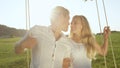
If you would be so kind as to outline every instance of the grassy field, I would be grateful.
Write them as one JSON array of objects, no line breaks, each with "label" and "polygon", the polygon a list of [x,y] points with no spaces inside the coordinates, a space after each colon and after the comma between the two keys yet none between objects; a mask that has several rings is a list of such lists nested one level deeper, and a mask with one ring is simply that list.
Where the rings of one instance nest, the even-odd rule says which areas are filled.
[{"label": "grassy field", "polygon": [[[27,65],[27,55],[26,53],[19,55],[15,54],[14,51],[14,46],[15,42],[19,40],[21,38],[3,38],[5,39],[0,39],[0,68],[28,68]],[[117,32],[113,33],[112,33],[110,37],[111,37],[111,43],[109,40],[110,45],[109,46],[107,57],[106,55],[107,68],[115,68],[114,66],[113,57],[111,49],[111,45],[113,46],[113,50],[114,50],[115,57],[117,68],[120,68],[120,32],[115,33]],[[97,59],[92,61],[92,67],[95,68],[105,68],[104,59],[104,57],[97,55],[99,56],[96,56]],[[97,35],[96,38],[99,43],[102,43],[102,37],[99,35]]]},{"label": "grassy field", "polygon": [[[109,40],[109,44],[108,53],[106,57],[106,62],[107,68],[115,68],[114,59],[113,61],[113,56],[111,48],[112,48],[113,48],[114,56],[115,56],[115,60],[117,68],[120,68],[120,59],[119,61],[120,57],[120,32],[115,32],[111,33]],[[104,64],[105,61],[103,56],[96,55],[98,56],[96,58],[98,59],[94,60],[93,61],[93,65],[92,63],[93,68],[105,68],[105,62]],[[102,36],[101,35],[97,35],[96,38],[99,43],[102,43],[103,39],[102,41]],[[113,47],[111,47],[111,46],[112,46]]]},{"label": "grassy field", "polygon": [[26,54],[20,55],[15,54],[14,51],[14,45],[17,40],[19,40],[19,38],[3,38],[5,39],[0,39],[0,68],[27,68],[27,67],[26,63],[27,65],[26,60]]}]

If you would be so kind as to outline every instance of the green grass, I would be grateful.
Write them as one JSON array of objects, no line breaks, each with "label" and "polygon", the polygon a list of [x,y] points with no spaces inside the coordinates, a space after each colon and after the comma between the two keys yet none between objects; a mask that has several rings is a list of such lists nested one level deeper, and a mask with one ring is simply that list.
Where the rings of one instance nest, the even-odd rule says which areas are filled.
[{"label": "green grass", "polygon": [[[27,55],[26,53],[18,55],[14,53],[14,46],[15,42],[19,40],[21,38],[4,38],[0,39],[0,68],[27,68]],[[120,32],[116,32],[118,33],[112,33],[111,36],[110,35],[112,42],[111,40],[115,56],[117,67],[118,68],[120,68],[120,59],[119,61],[120,57],[120,53],[119,55],[120,51]],[[97,55],[96,57],[97,59],[92,61],[92,68],[105,68],[104,59],[104,57]],[[113,57],[111,49],[111,45],[110,47],[111,44],[109,40],[109,44],[110,44],[108,49],[108,53],[106,57],[107,67],[108,68],[115,68],[114,66]],[[102,43],[102,36],[98,35],[97,34],[96,38],[99,43]]]},{"label": "green grass", "polygon": [[[111,49],[113,46],[113,49],[116,63],[117,68],[120,68],[120,59],[119,61],[120,57],[120,53],[119,55],[120,49],[120,32],[115,33],[117,32],[115,32],[111,34],[109,40],[109,44],[108,53],[106,57],[106,63],[107,61],[106,65],[107,63],[107,68],[115,68],[114,63],[112,51]],[[95,60],[94,59],[92,65],[93,67],[94,68],[105,68],[104,57],[102,56],[97,56],[99,55],[95,56],[98,58]],[[97,35],[96,37],[97,41],[101,44],[103,41],[103,40],[101,35]],[[110,41],[110,39],[111,39],[111,40]],[[112,46],[112,47],[111,47],[111,46]]]},{"label": "green grass", "polygon": [[25,53],[22,55],[18,55],[14,53],[14,45],[17,40],[19,40],[19,38],[7,38],[3,39],[0,39],[0,68],[27,68],[26,65],[27,61],[26,63],[26,57]]}]

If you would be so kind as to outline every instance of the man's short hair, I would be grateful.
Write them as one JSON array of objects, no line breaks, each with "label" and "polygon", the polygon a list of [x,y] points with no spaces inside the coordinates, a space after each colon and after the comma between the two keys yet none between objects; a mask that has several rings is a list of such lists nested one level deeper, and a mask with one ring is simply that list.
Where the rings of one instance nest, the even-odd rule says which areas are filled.
[{"label": "man's short hair", "polygon": [[52,21],[56,20],[60,15],[66,16],[70,14],[69,13],[68,9],[65,8],[61,6],[58,6],[54,8],[51,14],[51,21]]}]

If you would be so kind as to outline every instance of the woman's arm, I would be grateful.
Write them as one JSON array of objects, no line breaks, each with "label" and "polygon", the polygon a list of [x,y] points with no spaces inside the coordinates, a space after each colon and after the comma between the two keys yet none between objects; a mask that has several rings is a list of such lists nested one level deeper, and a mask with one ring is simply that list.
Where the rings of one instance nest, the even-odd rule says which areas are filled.
[{"label": "woman's arm", "polygon": [[109,27],[105,27],[104,30],[103,37],[104,35],[104,42],[102,46],[100,46],[96,41],[94,47],[95,45],[95,48],[100,55],[105,56],[107,54],[108,46],[108,39],[110,32],[110,31]]}]

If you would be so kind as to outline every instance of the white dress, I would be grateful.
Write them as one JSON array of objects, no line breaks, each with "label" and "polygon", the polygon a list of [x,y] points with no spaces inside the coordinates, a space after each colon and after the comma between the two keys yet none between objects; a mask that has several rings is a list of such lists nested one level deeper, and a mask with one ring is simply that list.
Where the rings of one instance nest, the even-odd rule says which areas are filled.
[{"label": "white dress", "polygon": [[73,60],[72,65],[73,68],[91,68],[91,58],[90,60],[87,56],[87,52],[85,48],[84,44],[80,43],[75,43],[72,39],[71,41],[73,45],[72,46],[72,51],[71,55]]}]

